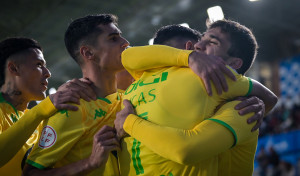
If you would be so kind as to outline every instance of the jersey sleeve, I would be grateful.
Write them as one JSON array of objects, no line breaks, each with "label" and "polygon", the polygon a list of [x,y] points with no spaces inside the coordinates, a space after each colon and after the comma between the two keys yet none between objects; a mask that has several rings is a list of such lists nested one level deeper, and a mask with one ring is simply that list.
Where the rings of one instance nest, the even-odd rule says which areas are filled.
[{"label": "jersey sleeve", "polygon": [[43,129],[40,135],[39,141],[35,144],[33,149],[31,152],[29,157],[26,162],[31,165],[35,167],[40,169],[44,169],[49,167],[53,167],[57,161],[61,160],[70,150],[74,145],[78,141],[85,131],[82,121],[83,117],[82,116],[82,107],[79,107],[79,110],[75,111],[71,111],[63,110],[58,112],[53,116],[49,119],[43,122]]},{"label": "jersey sleeve", "polygon": [[[0,151],[6,151],[1,153],[1,161],[0,165],[4,164],[10,160],[21,148],[26,142],[43,119],[47,118],[54,114],[57,110],[52,103],[49,97],[47,97],[47,98],[34,107],[28,111],[14,124],[9,128],[3,132],[1,129],[0,134]],[[3,115],[2,111],[1,111],[0,115]],[[10,145],[13,144],[15,145]]]},{"label": "jersey sleeve", "polygon": [[[189,130],[180,129],[162,126],[150,122],[131,114],[127,118],[123,126],[125,131],[130,135],[138,140],[154,152],[170,160],[183,164],[195,164],[202,160],[206,159],[223,152],[229,149],[236,144],[244,140],[247,136],[254,135],[254,133],[251,134],[251,128],[255,125],[247,125],[246,119],[251,115],[239,116],[237,111],[232,109],[238,102],[229,102],[220,109],[217,114],[212,117],[212,120],[205,120],[194,127],[193,129]],[[240,126],[236,127],[238,123]]]},{"label": "jersey sleeve", "polygon": [[[228,66],[227,67],[235,74],[236,78],[236,81],[234,81],[227,76],[225,76],[228,87],[228,91],[223,93],[221,96],[224,100],[231,100],[237,97],[238,96],[246,96],[250,95],[252,88],[253,87],[251,79],[235,72],[233,69]],[[215,90],[215,92],[213,92],[213,95],[218,96],[218,95]]]},{"label": "jersey sleeve", "polygon": [[231,132],[234,137],[234,142],[233,146],[238,145],[244,142],[254,135],[254,136],[258,135],[258,130],[254,132],[251,132],[251,129],[254,127],[255,123],[250,124],[250,126],[247,122],[247,119],[253,115],[254,115],[254,113],[250,113],[244,116],[240,116],[236,110],[233,111],[234,107],[240,102],[238,101],[234,101],[226,104],[222,106],[218,112],[211,118],[210,118],[206,120],[213,121],[217,123],[218,123],[224,127]]},{"label": "jersey sleeve", "polygon": [[125,50],[122,54],[122,63],[125,68],[133,77],[133,78],[137,79],[142,75],[143,71],[150,69],[169,66],[188,66],[188,58],[190,53],[194,51],[190,50],[182,50],[167,46],[163,45],[150,45],[148,46],[132,47]]}]

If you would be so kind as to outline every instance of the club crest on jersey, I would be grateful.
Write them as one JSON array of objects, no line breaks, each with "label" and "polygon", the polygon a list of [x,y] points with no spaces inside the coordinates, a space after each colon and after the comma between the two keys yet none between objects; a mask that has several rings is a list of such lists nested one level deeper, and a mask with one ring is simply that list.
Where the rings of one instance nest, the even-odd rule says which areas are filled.
[{"label": "club crest on jersey", "polygon": [[55,130],[50,126],[49,127],[48,125],[43,128],[41,136],[39,142],[39,147],[42,148],[48,148],[54,145],[57,139],[57,135]]}]

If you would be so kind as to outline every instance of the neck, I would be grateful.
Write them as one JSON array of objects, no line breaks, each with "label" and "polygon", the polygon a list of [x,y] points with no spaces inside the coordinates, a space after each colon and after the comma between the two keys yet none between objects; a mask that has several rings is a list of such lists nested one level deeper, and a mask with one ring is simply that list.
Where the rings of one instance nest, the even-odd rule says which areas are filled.
[{"label": "neck", "polygon": [[93,83],[92,87],[97,96],[97,97],[101,97],[103,98],[110,94],[114,93],[117,91],[116,80],[115,76],[116,72],[102,71],[98,68],[94,69],[82,69],[83,73],[83,77],[89,78]]},{"label": "neck", "polygon": [[11,104],[18,110],[20,111],[24,111],[27,108],[29,101],[24,99],[22,95],[22,92],[20,91],[14,86],[9,82],[8,83],[3,85],[1,88],[1,92],[4,99]]}]

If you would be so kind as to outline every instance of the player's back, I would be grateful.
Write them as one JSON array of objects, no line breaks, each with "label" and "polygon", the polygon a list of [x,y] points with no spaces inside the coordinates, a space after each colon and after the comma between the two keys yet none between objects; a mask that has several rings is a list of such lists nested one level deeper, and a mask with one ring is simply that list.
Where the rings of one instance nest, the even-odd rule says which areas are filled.
[{"label": "player's back", "polygon": [[[212,97],[208,96],[202,82],[199,77],[194,74],[189,68],[175,67],[165,67],[167,68],[155,69],[144,72],[141,78],[130,86],[125,93],[125,99],[129,99],[135,107],[137,113],[140,117],[161,125],[166,126],[184,129],[190,129],[205,119],[211,116],[218,104],[226,99],[236,96],[230,94],[233,92],[228,92],[218,96],[215,91]],[[217,162],[218,158],[216,156],[196,164],[197,165],[186,165],[180,164],[157,155],[137,140],[131,137],[126,137],[122,145],[123,150],[120,155],[121,175],[153,175],[153,171],[157,175],[182,175],[184,172],[184,175],[217,175]],[[247,93],[240,92],[243,96]],[[246,82],[245,87],[250,86]],[[156,146],[161,144],[152,144]]]}]

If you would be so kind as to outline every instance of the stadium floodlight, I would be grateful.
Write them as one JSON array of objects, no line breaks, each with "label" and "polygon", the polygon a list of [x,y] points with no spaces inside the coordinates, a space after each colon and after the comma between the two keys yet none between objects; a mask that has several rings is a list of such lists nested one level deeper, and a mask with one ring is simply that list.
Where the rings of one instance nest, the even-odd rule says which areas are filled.
[{"label": "stadium floodlight", "polygon": [[219,6],[213,6],[215,7],[211,7],[207,9],[207,11],[210,22],[213,22],[224,19],[224,15],[221,7]]},{"label": "stadium floodlight", "polygon": [[153,45],[154,39],[155,38],[151,38],[148,42],[149,45]]}]

